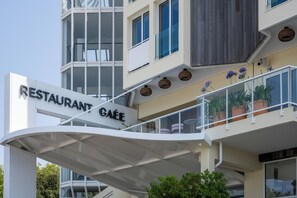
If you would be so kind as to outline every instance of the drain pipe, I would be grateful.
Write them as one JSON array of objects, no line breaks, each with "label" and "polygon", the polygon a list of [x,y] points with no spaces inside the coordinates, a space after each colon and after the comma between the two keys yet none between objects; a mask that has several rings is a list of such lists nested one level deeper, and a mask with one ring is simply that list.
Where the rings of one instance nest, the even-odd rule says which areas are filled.
[{"label": "drain pipe", "polygon": [[223,158],[223,147],[222,142],[219,142],[219,161],[215,166],[215,168],[217,168],[222,164]]}]

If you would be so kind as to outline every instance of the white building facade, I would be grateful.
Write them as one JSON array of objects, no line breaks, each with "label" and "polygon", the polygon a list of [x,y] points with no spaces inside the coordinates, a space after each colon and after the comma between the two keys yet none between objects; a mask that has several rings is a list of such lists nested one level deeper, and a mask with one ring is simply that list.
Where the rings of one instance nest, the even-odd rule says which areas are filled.
[{"label": "white building facade", "polygon": [[[91,12],[98,12],[97,8],[89,8],[92,4],[84,4],[84,1],[64,2],[63,27],[63,50],[62,85],[69,90],[39,86],[39,82],[25,84],[26,80],[12,77],[7,79],[7,109],[6,134],[0,143],[6,146],[6,164],[8,175],[6,179],[23,191],[34,188],[31,182],[22,187],[22,177],[34,182],[33,164],[36,156],[63,166],[138,197],[146,197],[145,188],[159,176],[174,175],[179,177],[188,172],[201,172],[206,170],[223,172],[227,179],[231,197],[296,197],[297,163],[296,125],[297,89],[297,40],[295,34],[297,27],[297,0],[278,0],[274,1],[258,0],[241,1],[233,0],[124,0],[123,11],[123,88],[129,91],[128,107],[112,102],[102,102],[117,95],[114,87],[112,91],[107,92],[102,81],[107,74],[104,68],[111,64],[111,84],[115,84],[116,53],[115,40],[111,40],[112,45],[101,42],[102,36],[112,37],[101,32],[107,28],[100,28],[106,20],[101,25],[103,9],[113,10],[112,19],[117,8],[100,8],[98,15],[98,36],[92,37],[94,25],[88,26]],[[36,128],[32,120],[36,112],[49,114],[67,120],[60,125],[72,122],[72,126],[53,126]],[[5,192],[13,194],[12,198],[17,197],[12,190],[12,185],[8,185]],[[109,1],[100,1],[99,5],[111,5]],[[55,95],[46,99],[47,92]],[[17,163],[25,163],[21,170]],[[24,197],[35,197],[32,192]],[[14,180],[15,173],[22,175]],[[112,29],[111,36],[118,32]],[[16,120],[24,120],[16,125]]]}]

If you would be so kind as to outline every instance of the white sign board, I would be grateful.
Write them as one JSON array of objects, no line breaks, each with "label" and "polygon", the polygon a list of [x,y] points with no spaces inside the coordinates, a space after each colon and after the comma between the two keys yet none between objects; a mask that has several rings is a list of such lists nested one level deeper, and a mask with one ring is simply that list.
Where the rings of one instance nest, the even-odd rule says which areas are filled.
[{"label": "white sign board", "polygon": [[[34,80],[15,74],[10,73],[7,77],[6,92],[5,94],[9,94],[9,104],[6,104],[9,111],[12,114],[18,115],[19,119],[16,122],[30,122],[21,124],[18,126],[26,126],[30,127],[34,126],[34,121],[36,113],[40,113],[64,119],[67,119],[73,117],[94,107],[105,101],[89,96],[51,85]],[[101,126],[111,128],[122,128],[125,126],[136,124],[137,120],[137,111],[133,109],[113,103],[108,103],[78,117],[73,121],[79,121],[94,126]],[[16,120],[14,120],[14,124],[9,127],[6,131],[10,131],[19,130],[19,127],[14,127]]]}]

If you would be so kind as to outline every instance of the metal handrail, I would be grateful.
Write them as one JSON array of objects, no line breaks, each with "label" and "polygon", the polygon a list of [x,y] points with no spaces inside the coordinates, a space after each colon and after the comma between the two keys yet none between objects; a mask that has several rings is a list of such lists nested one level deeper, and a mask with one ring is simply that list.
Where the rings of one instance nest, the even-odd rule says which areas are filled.
[{"label": "metal handrail", "polygon": [[287,68],[292,68],[297,69],[297,66],[289,65],[287,66],[270,71],[271,72],[264,73],[254,77],[246,79],[242,81],[234,83],[234,84],[223,87],[209,92],[196,97],[196,99],[198,99],[212,94],[216,92],[222,91],[229,88],[234,87],[238,85],[243,84],[248,82],[271,74],[276,73],[282,70],[289,69]]},{"label": "metal handrail", "polygon": [[120,130],[124,131],[129,130],[129,129],[144,125],[145,124],[149,123],[155,120],[160,120],[160,119],[168,117],[176,114],[181,113],[188,110],[193,109],[193,108],[201,106],[201,104],[198,104],[191,106],[181,110],[170,113],[159,117],[157,117],[153,119],[143,122],[140,123],[126,128]]},{"label": "metal handrail", "polygon": [[[181,113],[190,109],[201,107],[200,111],[202,112],[201,117],[196,119],[201,120],[201,124],[200,126],[196,126],[196,129],[205,129],[205,128],[218,123],[222,122],[226,122],[228,125],[228,121],[233,119],[236,118],[247,115],[252,115],[252,118],[253,117],[255,113],[265,110],[267,110],[279,107],[280,107],[281,112],[283,110],[283,106],[286,105],[293,105],[297,106],[297,103],[293,102],[290,98],[289,95],[291,94],[289,88],[288,89],[288,100],[287,102],[283,102],[282,95],[283,97],[282,82],[282,76],[283,72],[281,72],[285,70],[292,71],[289,69],[297,69],[297,67],[295,66],[290,65],[283,67],[252,78],[247,79],[225,87],[210,92],[197,97],[197,99],[203,101],[199,103],[190,107],[161,116],[141,123],[122,129],[120,130],[125,131],[138,127],[144,126],[146,124],[157,120],[160,122],[161,119],[164,118],[177,114],[179,115],[179,120],[178,124],[181,124],[180,113]],[[254,110],[253,103],[254,102],[251,103],[251,107],[250,111],[243,114],[241,114],[237,116],[233,116],[229,117],[228,114],[228,110],[226,114],[226,118],[218,121],[209,123],[205,123],[205,119],[207,115],[205,115],[205,106],[208,102],[205,98],[205,97],[216,93],[216,92],[220,92],[225,91],[226,95],[226,109],[228,109],[228,89],[248,82],[252,82],[252,86],[254,89],[254,85],[253,83],[255,79],[259,79],[270,75],[275,73],[279,73],[279,71],[281,76],[280,79],[281,79],[280,86],[281,86],[280,91],[280,97],[281,95],[280,103],[275,105],[266,107],[267,108],[262,108],[258,110]],[[290,87],[292,82],[288,80],[288,86]],[[252,101],[255,101],[254,100],[254,96],[252,91]],[[159,134],[160,132],[161,126],[160,128],[159,126]],[[142,132],[142,128],[141,130],[138,132]],[[289,75],[291,75],[290,73],[289,71]],[[180,134],[180,130],[179,128],[179,132]]]}]

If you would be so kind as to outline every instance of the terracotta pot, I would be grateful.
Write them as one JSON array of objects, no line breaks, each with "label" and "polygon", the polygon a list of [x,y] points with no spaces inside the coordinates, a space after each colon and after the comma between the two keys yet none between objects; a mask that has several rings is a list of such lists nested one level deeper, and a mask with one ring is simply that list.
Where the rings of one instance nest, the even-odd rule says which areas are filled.
[{"label": "terracotta pot", "polygon": [[[216,112],[214,116],[214,122],[216,122],[220,120],[224,120],[226,117],[226,112],[222,111],[218,112]],[[222,121],[222,122],[215,123],[214,126],[217,126],[222,125],[226,123],[226,121]]]},{"label": "terracotta pot", "polygon": [[242,115],[243,114],[247,113],[246,112],[246,110],[245,106],[235,106],[231,108],[232,116],[233,117],[240,115],[241,115],[243,116],[235,117],[237,118],[232,118],[232,121],[238,121],[244,119],[248,118],[247,117],[247,115]]},{"label": "terracotta pot", "polygon": [[[255,101],[254,102],[254,111],[261,110],[259,109],[267,108],[268,106],[268,101],[266,100],[257,100]],[[260,115],[268,112],[268,109],[265,109],[254,113],[254,116]]]}]

